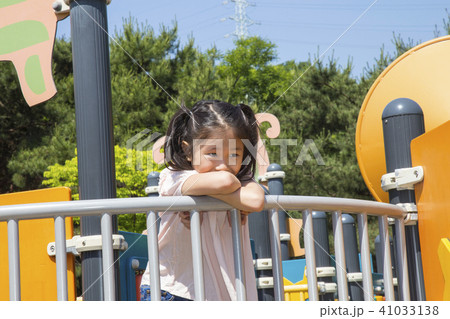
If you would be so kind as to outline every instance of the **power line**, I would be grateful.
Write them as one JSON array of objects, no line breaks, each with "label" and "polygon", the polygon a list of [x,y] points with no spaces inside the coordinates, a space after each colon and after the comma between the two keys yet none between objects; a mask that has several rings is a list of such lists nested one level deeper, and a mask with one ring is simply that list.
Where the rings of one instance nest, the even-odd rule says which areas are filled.
[{"label": "power line", "polygon": [[[249,6],[255,6],[255,4],[252,4],[245,0],[230,0],[235,3],[235,15],[228,18],[235,21],[235,31],[231,35],[235,36],[239,39],[242,39],[248,37],[248,27],[256,23],[246,15],[246,8]],[[228,1],[224,1],[223,4],[228,4]],[[227,38],[230,34],[225,35]],[[222,21],[226,21],[225,17]]]}]

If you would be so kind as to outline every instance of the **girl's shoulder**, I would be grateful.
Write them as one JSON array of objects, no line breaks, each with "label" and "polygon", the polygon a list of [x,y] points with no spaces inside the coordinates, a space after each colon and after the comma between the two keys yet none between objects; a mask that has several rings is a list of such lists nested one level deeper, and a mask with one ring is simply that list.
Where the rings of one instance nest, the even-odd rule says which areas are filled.
[{"label": "girl's shoulder", "polygon": [[194,170],[182,170],[182,171],[170,169],[171,168],[166,168],[161,171],[160,175],[159,186],[159,191],[160,195],[165,196],[181,196],[181,186],[188,177],[198,173]]}]

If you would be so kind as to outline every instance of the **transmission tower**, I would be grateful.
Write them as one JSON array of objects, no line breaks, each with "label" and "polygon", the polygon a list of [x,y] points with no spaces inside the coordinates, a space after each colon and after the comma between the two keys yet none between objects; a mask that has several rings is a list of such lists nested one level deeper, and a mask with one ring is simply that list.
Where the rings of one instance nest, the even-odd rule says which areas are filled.
[{"label": "transmission tower", "polygon": [[[235,3],[235,15],[228,18],[234,20],[236,25],[235,30],[231,35],[235,36],[239,39],[247,38],[248,34],[248,27],[256,23],[248,17],[246,13],[246,8],[249,6],[254,6],[256,5],[245,0],[229,0]],[[229,2],[224,0],[223,4],[227,4]],[[227,37],[231,34],[227,34],[226,37]],[[227,19],[222,19],[225,20]]]}]

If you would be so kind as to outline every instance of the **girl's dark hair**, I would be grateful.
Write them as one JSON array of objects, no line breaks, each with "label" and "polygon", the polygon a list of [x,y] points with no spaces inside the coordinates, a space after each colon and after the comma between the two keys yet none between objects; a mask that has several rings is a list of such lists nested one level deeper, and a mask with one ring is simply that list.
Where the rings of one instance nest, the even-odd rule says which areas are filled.
[{"label": "girl's dark hair", "polygon": [[[192,148],[193,140],[198,139],[206,139],[213,132],[223,129],[231,128],[236,136],[241,139],[244,144],[243,162],[240,170],[236,176],[239,180],[250,175],[253,177],[256,169],[256,154],[252,154],[245,143],[251,143],[251,146],[256,149],[256,145],[259,137],[259,127],[256,121],[255,115],[251,108],[244,104],[233,105],[228,103],[216,100],[203,100],[196,103],[190,111],[183,104],[180,110],[173,116],[169,124],[166,141],[164,145],[164,153],[166,166],[174,170],[193,170],[192,165],[188,158],[193,159]],[[183,146],[183,141],[187,142],[190,147]]]}]

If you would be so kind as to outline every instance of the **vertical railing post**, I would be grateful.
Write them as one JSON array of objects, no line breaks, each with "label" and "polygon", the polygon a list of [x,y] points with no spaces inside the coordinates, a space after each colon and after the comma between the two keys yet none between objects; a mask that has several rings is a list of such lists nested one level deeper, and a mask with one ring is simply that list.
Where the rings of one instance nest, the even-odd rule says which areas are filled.
[{"label": "vertical railing post", "polygon": [[[285,173],[280,165],[275,163],[271,163],[267,169],[267,173],[264,175],[267,180],[270,195],[284,195],[284,186],[283,181],[285,177]],[[286,219],[288,218],[287,213],[283,210],[278,210],[278,215],[279,235],[288,235],[287,230],[287,224]],[[289,253],[288,240],[280,240],[281,256],[282,260],[289,260]],[[288,236],[284,236],[282,237],[288,238]]]},{"label": "vertical railing post", "polygon": [[279,218],[277,209],[271,209],[268,211],[269,225],[269,230],[271,250],[272,260],[272,271],[274,287],[274,297],[275,301],[284,301],[284,285],[283,281],[282,260],[282,250],[280,242]]},{"label": "vertical railing post", "polygon": [[333,225],[334,243],[335,254],[336,260],[336,274],[338,289],[338,296],[340,301],[348,301],[348,293],[346,265],[345,253],[342,220],[342,215],[340,211],[337,211],[332,214]]},{"label": "vertical railing post", "polygon": [[360,240],[360,250],[361,260],[361,267],[363,279],[364,299],[366,301],[374,301],[374,295],[372,277],[372,273],[370,259],[370,251],[368,229],[368,221],[366,213],[362,213],[357,215]]},{"label": "vertical railing post", "polygon": [[[415,101],[405,98],[398,98],[387,104],[382,114],[384,142],[386,161],[386,173],[393,173],[397,169],[412,167],[410,144],[412,140],[425,132],[423,112],[421,108]],[[405,226],[405,233],[407,245],[408,259],[408,266],[411,294],[411,300],[426,300],[425,293],[418,228],[417,225]],[[391,204],[408,203],[415,203],[415,198],[414,189],[394,189],[389,190],[389,199]]]},{"label": "vertical railing post", "polygon": [[388,225],[387,216],[383,216],[379,218],[379,225],[380,237],[382,245],[384,259],[383,260],[383,279],[384,291],[385,297],[387,301],[394,301],[395,299],[393,281],[392,267],[390,243],[389,230]]},{"label": "vertical railing post", "polygon": [[20,272],[20,265],[19,242],[19,236],[18,221],[13,219],[9,219],[7,223],[8,237],[8,246],[9,280],[9,295],[11,301],[21,301]]},{"label": "vertical railing post", "polygon": [[[148,248],[149,266],[150,278],[151,300],[154,301],[161,301],[161,292],[159,260],[158,235],[159,227],[159,221],[158,214],[154,211],[147,212],[147,238]],[[147,186],[145,191],[148,197],[157,197],[159,191],[158,189],[160,173],[153,171],[148,174],[147,179]]]},{"label": "vertical railing post", "polygon": [[231,212],[232,239],[234,262],[235,278],[236,296],[238,301],[246,301],[245,275],[243,265],[244,264],[242,250],[241,222],[241,215],[240,211],[236,209],[232,209]]},{"label": "vertical railing post", "polygon": [[149,267],[150,277],[151,299],[153,301],[161,301],[161,291],[160,278],[159,251],[158,246],[157,221],[157,213],[153,211],[149,211],[147,215],[147,239],[148,249]]},{"label": "vertical railing post", "polygon": [[398,285],[399,289],[400,299],[404,301],[410,301],[410,293],[408,273],[407,257],[406,248],[405,229],[404,222],[403,218],[395,218],[396,239],[397,243],[396,245],[397,249],[397,261],[398,265],[397,269]]},{"label": "vertical railing post", "polygon": [[[357,273],[361,273],[360,260],[358,254],[358,244],[356,235],[356,231],[355,220],[351,215],[347,214],[342,214],[343,231],[344,239],[345,255],[347,271],[348,274]],[[358,279],[350,280],[348,285],[349,289],[349,296],[351,301],[363,301],[364,299],[362,283],[358,276]]]},{"label": "vertical railing post", "polygon": [[68,301],[68,293],[67,270],[67,260],[66,243],[65,220],[64,216],[58,216],[54,218],[55,238],[55,254],[56,266],[57,288],[57,297],[58,301]]},{"label": "vertical railing post", "polygon": [[205,299],[204,274],[203,269],[202,242],[201,244],[201,232],[200,213],[196,210],[192,210],[190,213],[190,225],[192,246],[193,266],[194,282],[195,296],[195,300],[200,301],[206,300]]},{"label": "vertical railing post", "polygon": [[113,249],[112,228],[112,217],[109,213],[104,213],[101,217],[102,248],[102,257],[103,277],[104,299],[106,301],[115,301],[115,291],[114,268],[114,253]]},{"label": "vertical railing post", "polygon": [[[314,232],[315,261],[317,268],[326,267],[331,267],[331,261],[328,235],[327,216],[325,212],[319,211],[312,211],[312,215]],[[330,301],[334,300],[334,293],[324,293],[320,295],[320,300]],[[332,277],[326,276],[328,277],[320,277],[320,282],[331,283],[332,281]]]},{"label": "vertical railing post", "polygon": [[304,242],[305,250],[306,268],[308,283],[308,292],[310,301],[318,301],[319,299],[317,280],[316,268],[315,255],[314,238],[313,225],[312,214],[311,210],[308,209],[303,211],[302,215],[304,228]]}]

